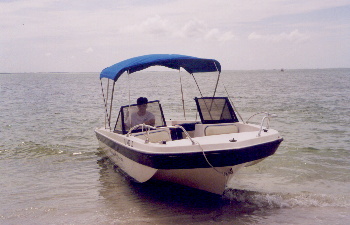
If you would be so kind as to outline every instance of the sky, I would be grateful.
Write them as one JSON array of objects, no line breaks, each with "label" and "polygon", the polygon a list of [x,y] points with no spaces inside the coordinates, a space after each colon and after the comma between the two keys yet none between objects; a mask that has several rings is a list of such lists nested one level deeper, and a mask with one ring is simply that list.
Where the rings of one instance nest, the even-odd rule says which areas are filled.
[{"label": "sky", "polygon": [[0,0],[0,72],[5,73],[30,72],[99,72],[106,67],[128,58],[149,54],[181,54],[204,58],[213,58],[220,62],[223,70],[294,69],[338,68],[350,68],[350,0],[189,0]]}]

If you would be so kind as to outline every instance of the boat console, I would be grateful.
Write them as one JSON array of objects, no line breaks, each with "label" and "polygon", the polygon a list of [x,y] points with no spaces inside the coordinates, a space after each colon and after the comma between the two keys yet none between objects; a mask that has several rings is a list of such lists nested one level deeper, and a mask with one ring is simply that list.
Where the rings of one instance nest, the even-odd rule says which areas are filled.
[{"label": "boat console", "polygon": [[133,133],[133,136],[152,142],[171,141],[189,138],[234,133],[238,133],[240,129],[239,130],[238,120],[231,104],[227,97],[203,97],[201,98],[195,98],[196,103],[199,115],[200,115],[201,121],[191,121],[187,120],[171,121],[173,120],[165,121],[165,120],[162,108],[159,100],[150,101],[147,106],[147,111],[151,112],[156,117],[156,122],[155,126],[143,126],[129,127],[126,122],[130,114],[137,112],[137,104],[122,106],[120,109],[119,115],[115,127],[114,132],[122,134]]}]

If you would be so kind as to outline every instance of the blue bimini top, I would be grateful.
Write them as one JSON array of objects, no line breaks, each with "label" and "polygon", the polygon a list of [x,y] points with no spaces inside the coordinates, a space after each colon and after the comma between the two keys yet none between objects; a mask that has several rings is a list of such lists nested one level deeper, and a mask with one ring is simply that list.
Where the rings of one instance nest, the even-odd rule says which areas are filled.
[{"label": "blue bimini top", "polygon": [[195,73],[204,72],[214,72],[216,71],[221,72],[221,67],[220,63],[216,60],[212,59],[206,59],[189,56],[173,54],[151,54],[132,58],[122,61],[104,69],[102,71],[100,74],[100,79],[107,78],[112,80],[117,81],[120,76],[126,71],[130,74],[147,68],[153,66],[164,66],[173,69],[179,70],[181,67],[191,74]]}]

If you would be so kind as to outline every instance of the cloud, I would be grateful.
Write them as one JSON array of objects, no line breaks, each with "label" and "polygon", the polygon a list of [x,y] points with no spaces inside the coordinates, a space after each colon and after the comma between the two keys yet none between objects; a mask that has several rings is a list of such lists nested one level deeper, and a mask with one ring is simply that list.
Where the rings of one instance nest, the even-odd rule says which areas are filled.
[{"label": "cloud", "polygon": [[224,32],[217,28],[209,28],[209,27],[204,21],[196,19],[192,19],[182,26],[178,31],[174,32],[176,36],[178,36],[184,38],[191,38],[199,40],[203,40],[214,41],[224,42],[233,40],[235,36],[233,34],[231,31]]},{"label": "cloud", "polygon": [[221,42],[232,41],[235,37],[231,31],[224,32],[217,28],[211,28],[203,21],[195,18],[190,20],[185,23],[171,21],[162,17],[158,15],[156,15],[146,19],[138,24],[129,25],[119,29],[120,33],[125,34],[146,34],[154,36],[166,36],[170,38],[194,39],[199,40],[212,40]]},{"label": "cloud", "polygon": [[90,47],[86,49],[85,52],[86,53],[90,53],[94,52],[93,48]]},{"label": "cloud", "polygon": [[225,32],[221,32],[219,29],[215,28],[213,29],[212,29],[205,34],[205,39],[210,40],[215,40],[220,42],[224,42],[234,40],[236,39],[236,36],[230,31]]},{"label": "cloud", "polygon": [[0,6],[0,13],[10,13],[19,11],[23,10],[34,9],[32,10],[43,9],[47,7],[47,5],[51,2],[48,0],[34,0],[30,1],[20,0],[18,1],[6,1],[0,2],[2,6],[1,8]]},{"label": "cloud", "polygon": [[192,19],[182,26],[178,33],[177,34],[182,37],[189,38],[199,38],[205,35],[207,28],[203,21],[198,20],[196,19]]},{"label": "cloud", "polygon": [[170,31],[169,28],[168,21],[157,15],[150,17],[138,24],[135,24],[123,27],[118,30],[122,33],[143,33],[155,35],[161,35],[165,34]]},{"label": "cloud", "polygon": [[289,33],[285,33],[285,32],[278,34],[271,34],[265,35],[259,34],[255,32],[251,33],[248,37],[249,40],[262,40],[270,42],[279,42],[284,41],[297,42],[301,42],[306,41],[311,38],[307,35],[299,32],[297,28]]},{"label": "cloud", "polygon": [[[349,56],[349,41],[345,38],[349,37],[349,0],[307,0],[287,0],[283,1],[269,0],[263,1],[249,0],[245,1],[233,0],[202,0],[199,5],[197,0],[140,1],[119,1],[107,0],[103,1],[93,0],[84,1],[80,0],[71,1],[67,0],[8,0],[0,2],[0,26],[1,30],[0,41],[0,71],[16,71],[20,70],[14,65],[22,65],[21,70],[30,70],[43,71],[40,66],[36,68],[25,60],[30,57],[42,56],[47,61],[45,70],[56,70],[58,61],[62,61],[60,69],[68,71],[76,71],[86,68],[86,64],[97,70],[109,59],[121,59],[126,56],[118,53],[124,51],[129,56],[158,52],[174,52],[193,55],[216,57],[220,59],[229,61],[234,57],[240,58],[244,54],[253,61],[261,59],[251,55],[254,51],[269,52],[275,50],[279,52],[283,48],[287,49],[291,47],[290,43],[298,43],[303,42],[303,47],[292,52],[298,56],[293,60],[287,61],[299,68],[305,52],[315,52],[315,59],[329,58],[327,54],[334,54],[334,48],[339,54],[340,58],[331,58],[337,66],[341,60],[348,68]],[[72,54],[78,59],[86,58],[78,63],[70,64],[63,60],[69,58]],[[262,68],[256,62],[248,66],[248,62],[244,68]],[[230,64],[233,68],[240,68],[244,60],[236,65]],[[16,63],[5,63],[10,60]]]}]

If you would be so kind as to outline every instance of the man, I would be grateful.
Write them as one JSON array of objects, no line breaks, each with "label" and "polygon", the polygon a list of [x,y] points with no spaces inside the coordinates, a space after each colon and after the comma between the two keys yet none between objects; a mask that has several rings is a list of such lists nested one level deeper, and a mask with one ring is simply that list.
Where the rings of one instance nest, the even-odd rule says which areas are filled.
[{"label": "man", "polygon": [[147,109],[148,99],[144,97],[141,97],[137,99],[137,105],[138,111],[136,112],[132,112],[130,116],[128,118],[126,122],[127,126],[132,127],[139,124],[144,124],[154,126],[155,124],[155,117],[151,112],[147,111]]}]

